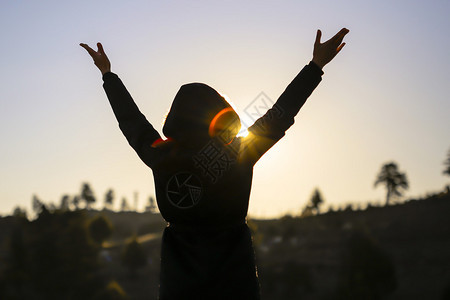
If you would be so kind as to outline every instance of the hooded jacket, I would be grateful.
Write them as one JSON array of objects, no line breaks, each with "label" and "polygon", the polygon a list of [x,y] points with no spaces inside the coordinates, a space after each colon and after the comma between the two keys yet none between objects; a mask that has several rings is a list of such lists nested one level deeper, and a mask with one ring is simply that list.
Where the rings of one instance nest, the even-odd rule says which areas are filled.
[{"label": "hooded jacket", "polygon": [[249,299],[260,299],[250,232],[245,222],[247,214],[254,165],[265,152],[284,136],[285,132],[294,122],[294,118],[306,100],[321,80],[322,70],[311,62],[292,81],[273,106],[248,129],[249,135],[245,137],[235,137],[240,127],[239,117],[227,101],[214,89],[204,84],[198,83],[183,85],[176,95],[162,129],[167,139],[163,140],[159,134],[140,111],[118,76],[110,72],[103,75],[104,88],[123,134],[144,163],[152,169],[155,185],[158,208],[169,225],[164,231],[161,256],[161,270],[160,299],[189,299],[201,295],[219,300],[217,290],[225,298],[239,295]]},{"label": "hooded jacket", "polygon": [[182,86],[176,95],[165,121],[163,128],[163,132],[165,136],[180,142],[185,141],[195,144],[206,143],[213,133],[213,129],[210,130],[213,120],[222,112],[227,112],[226,116],[222,113],[219,117],[226,118],[230,121],[229,128],[234,130],[240,128],[240,123],[238,115],[227,101],[215,90],[206,84],[198,83],[190,83]]}]

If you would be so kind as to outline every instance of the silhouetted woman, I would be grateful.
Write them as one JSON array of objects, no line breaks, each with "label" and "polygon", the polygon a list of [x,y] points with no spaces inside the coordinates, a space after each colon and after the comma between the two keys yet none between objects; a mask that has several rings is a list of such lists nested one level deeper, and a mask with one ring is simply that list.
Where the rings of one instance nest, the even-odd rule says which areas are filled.
[{"label": "silhouetted woman", "polygon": [[222,96],[212,88],[202,83],[191,83],[182,86],[176,95],[162,129],[166,139],[162,138],[140,111],[118,76],[111,72],[110,62],[99,42],[97,52],[85,44],[79,44],[87,50],[102,73],[104,82],[103,86],[123,134],[144,163],[153,170],[158,207],[163,217],[169,223],[163,232],[159,299],[260,299],[260,293],[250,232],[246,220],[254,165],[264,153],[285,135],[285,131],[294,123],[294,117],[321,80],[322,69],[345,45],[342,41],[348,30],[344,28],[324,44],[320,42],[321,32],[317,31],[312,60],[293,80],[268,112],[248,128],[249,134],[245,137],[236,137],[241,125],[238,115]]}]

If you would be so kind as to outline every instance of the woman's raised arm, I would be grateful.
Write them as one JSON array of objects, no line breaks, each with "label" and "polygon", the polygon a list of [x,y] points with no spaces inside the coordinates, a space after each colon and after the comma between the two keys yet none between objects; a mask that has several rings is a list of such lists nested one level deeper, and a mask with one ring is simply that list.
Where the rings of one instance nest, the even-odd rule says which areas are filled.
[{"label": "woman's raised arm", "polygon": [[161,139],[159,134],[147,120],[143,114],[141,113],[127,89],[117,75],[111,72],[111,65],[109,60],[102,47],[101,43],[97,43],[98,51],[94,50],[85,44],[82,43],[79,45],[86,49],[94,61],[94,63],[101,71],[104,83],[103,86],[120,128],[130,145],[137,153],[143,162],[151,166],[154,156],[154,150],[151,146],[156,140]]}]

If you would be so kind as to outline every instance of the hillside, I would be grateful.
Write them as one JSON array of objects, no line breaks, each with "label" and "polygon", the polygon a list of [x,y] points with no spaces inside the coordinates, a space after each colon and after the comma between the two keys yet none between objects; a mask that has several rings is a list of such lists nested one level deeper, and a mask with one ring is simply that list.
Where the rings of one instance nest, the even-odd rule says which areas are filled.
[{"label": "hillside", "polygon": [[[364,256],[365,252],[351,244],[356,235],[364,245],[364,239],[369,240],[372,245],[392,261],[394,268],[393,280],[395,285],[392,292],[382,297],[384,299],[440,299],[444,289],[450,285],[450,194],[419,201],[410,201],[401,205],[371,208],[364,211],[350,211],[336,212],[302,219],[286,218],[279,220],[254,222],[258,224],[258,231],[263,236],[260,244],[257,248],[259,261],[261,268],[261,279],[263,284],[265,266],[272,272],[274,266],[289,266],[296,265],[307,274],[304,279],[310,283],[310,291],[305,291],[302,299],[335,299],[336,287],[340,284],[339,280],[345,271],[348,254]],[[387,285],[393,283],[380,281]]]},{"label": "hillside", "polygon": [[[285,217],[273,220],[249,220],[249,225],[253,232],[263,299],[434,299],[443,299],[444,291],[450,287],[450,193],[433,196],[424,200],[411,200],[403,204],[384,207],[370,207],[365,210],[332,212],[304,218]],[[101,268],[100,272],[102,277],[116,280],[132,299],[156,299],[158,281],[160,241],[162,231],[166,224],[159,214],[129,212],[89,211],[87,216],[104,215],[113,223],[113,234],[100,253]],[[147,256],[147,265],[139,270],[137,278],[130,278],[128,271],[121,262],[120,258],[126,242],[133,234],[138,236]],[[14,217],[0,218],[0,258],[7,261],[9,240],[12,228],[18,224]]]}]

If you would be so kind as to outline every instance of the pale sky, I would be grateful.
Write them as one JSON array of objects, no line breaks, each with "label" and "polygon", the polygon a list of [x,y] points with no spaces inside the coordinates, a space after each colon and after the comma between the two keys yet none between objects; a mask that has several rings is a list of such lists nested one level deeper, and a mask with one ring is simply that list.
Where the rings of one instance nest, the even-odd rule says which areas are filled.
[{"label": "pale sky", "polygon": [[312,47],[317,29],[322,29],[323,39],[328,39],[343,27],[350,29],[344,49],[324,70],[323,80],[302,109],[284,138],[259,161],[255,168],[249,214],[256,217],[274,217],[288,213],[297,214],[309,199],[315,187],[320,188],[325,200],[325,208],[353,203],[384,202],[384,187],[373,188],[373,183],[383,163],[395,161],[407,175],[410,186],[403,199],[423,196],[443,189],[450,179],[442,174],[444,161],[450,146],[450,51],[450,1],[218,1],[19,1],[5,0],[0,3],[0,27],[2,46],[0,50],[0,215],[10,214],[16,205],[30,210],[33,193],[45,202],[59,203],[63,194],[73,195],[79,192],[82,182],[89,182],[102,203],[107,188],[114,188],[118,201],[124,196],[131,202],[136,191],[139,195],[139,207],[143,208],[148,197],[154,195],[153,174],[139,159],[120,132],[102,87],[101,75],[86,52],[78,44],[83,42],[93,46],[100,40],[112,63],[112,71],[120,76],[142,111],[160,133],[164,117],[180,85],[191,82],[205,82],[228,96],[240,114],[262,92],[275,101],[294,77],[312,57]]}]

